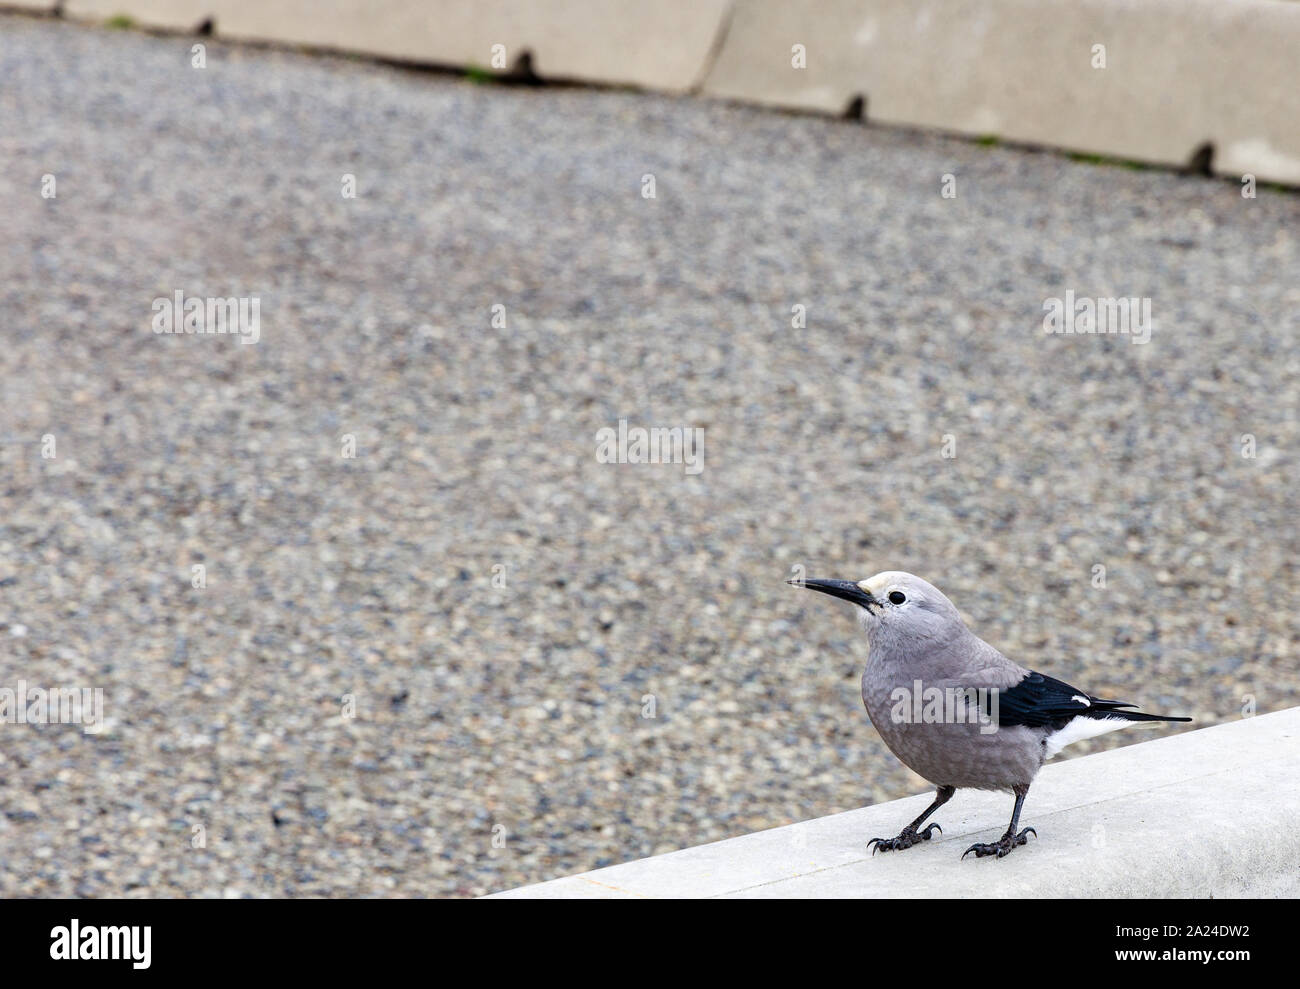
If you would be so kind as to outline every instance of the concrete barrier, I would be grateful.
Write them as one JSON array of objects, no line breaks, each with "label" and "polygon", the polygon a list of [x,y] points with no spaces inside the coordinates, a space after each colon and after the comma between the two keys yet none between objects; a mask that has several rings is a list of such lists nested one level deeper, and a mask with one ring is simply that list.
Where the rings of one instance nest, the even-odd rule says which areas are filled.
[{"label": "concrete barrier", "polygon": [[113,18],[126,17],[135,25],[146,28],[186,31],[194,30],[210,17],[213,3],[208,0],[65,0],[62,6],[63,15],[68,18],[103,23]]},{"label": "concrete barrier", "polygon": [[[632,85],[679,93],[699,85],[729,0],[678,0],[649,7],[635,0],[607,0],[597,3],[570,0],[328,0],[68,0],[66,15],[99,21],[122,12],[148,28],[190,29],[211,17],[218,37],[302,44],[427,64],[482,68],[503,73],[517,68],[521,54],[528,52],[532,70],[544,78]],[[496,54],[505,64],[492,65]]]},{"label": "concrete barrier", "polygon": [[[812,6],[779,0],[738,0],[723,44],[702,88],[714,96],[839,114],[860,96],[870,119],[1177,166],[1187,165],[1207,144],[1213,146],[1213,168],[1217,173],[1300,184],[1300,87],[1293,82],[1300,52],[1300,4],[1267,0],[825,0]],[[804,46],[806,68],[792,66],[794,45]]]},{"label": "concrete barrier", "polygon": [[[1208,167],[1219,173],[1300,185],[1300,88],[1293,82],[1300,44],[1300,4],[1287,0],[988,0],[675,0],[649,6],[630,0],[274,0],[66,0],[65,16],[97,21],[124,14],[143,27],[188,31],[211,19],[220,37],[311,45],[406,61],[507,72],[526,66],[543,78],[632,85],[673,92],[696,90],[718,97],[839,114],[861,99],[869,119],[1169,165]],[[795,67],[795,46],[802,46],[803,67]]]},{"label": "concrete barrier", "polygon": [[1010,795],[963,790],[935,815],[945,832],[904,852],[869,855],[869,838],[893,835],[929,805],[930,793],[507,891],[489,898],[788,897],[1250,897],[1300,897],[1300,707],[1227,724],[1143,742],[1046,766],[1030,791],[1020,824],[1036,827],[1038,836],[1003,860],[960,857],[972,842],[996,840],[1005,830],[1013,802]]}]

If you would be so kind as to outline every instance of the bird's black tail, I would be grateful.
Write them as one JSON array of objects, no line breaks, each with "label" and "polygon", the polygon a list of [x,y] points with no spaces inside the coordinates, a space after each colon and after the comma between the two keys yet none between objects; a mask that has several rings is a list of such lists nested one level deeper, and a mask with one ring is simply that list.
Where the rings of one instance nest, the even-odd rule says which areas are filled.
[{"label": "bird's black tail", "polygon": [[1087,716],[1099,719],[1115,719],[1133,722],[1192,722],[1191,717],[1160,716],[1134,711],[1126,711],[1113,708],[1109,709],[1094,709],[1092,711],[1084,712]]}]

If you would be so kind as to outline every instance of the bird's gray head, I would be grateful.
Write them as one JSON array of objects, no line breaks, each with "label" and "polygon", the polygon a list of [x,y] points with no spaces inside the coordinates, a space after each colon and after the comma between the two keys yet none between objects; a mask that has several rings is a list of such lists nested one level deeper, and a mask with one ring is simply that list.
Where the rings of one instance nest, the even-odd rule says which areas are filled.
[{"label": "bird's gray head", "polygon": [[[802,581],[803,586],[849,601],[858,606],[860,621],[871,643],[914,644],[923,641],[942,643],[969,632],[954,605],[933,585],[914,575],[897,571],[886,571],[861,581],[808,578]],[[797,586],[802,582],[792,580]]]}]

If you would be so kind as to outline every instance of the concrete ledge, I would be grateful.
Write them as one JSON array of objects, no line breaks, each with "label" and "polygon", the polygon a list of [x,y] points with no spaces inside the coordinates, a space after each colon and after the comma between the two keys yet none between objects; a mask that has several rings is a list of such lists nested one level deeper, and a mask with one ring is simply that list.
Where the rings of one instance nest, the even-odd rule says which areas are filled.
[{"label": "concrete ledge", "polygon": [[[649,8],[635,0],[605,0],[599,4],[572,0],[341,0],[68,0],[66,15],[98,21],[123,12],[145,27],[191,30],[210,17],[218,37],[301,44],[428,64],[482,68],[502,74],[514,68],[527,51],[533,71],[546,78],[633,85],[679,93],[699,84],[730,0],[672,0]],[[502,45],[504,65],[492,68],[493,46]]]},{"label": "concrete ledge", "polygon": [[[841,114],[853,99],[862,96],[870,119],[1177,166],[1186,166],[1205,143],[1214,146],[1213,167],[1217,173],[1300,184],[1300,86],[1293,84],[1300,42],[1300,4],[1268,0],[827,0],[812,6],[785,0],[738,0],[725,40],[703,90],[721,97]],[[806,47],[806,68],[792,68],[792,44]],[[1093,67],[1093,45],[1105,46],[1105,68]]]},{"label": "concrete ledge", "polygon": [[1005,830],[1013,802],[1010,795],[963,790],[935,815],[945,833],[903,852],[870,855],[865,846],[871,836],[893,836],[930,803],[930,793],[495,894],[494,898],[746,897],[1140,897],[1300,897],[1300,707],[1048,765],[1030,791],[1020,823],[1036,827],[1039,835],[1005,859],[959,859],[972,842],[995,840]]},{"label": "concrete ledge", "polygon": [[[627,84],[675,92],[697,89],[722,98],[838,114],[861,96],[869,119],[1176,166],[1188,165],[1210,144],[1214,172],[1300,185],[1300,88],[1293,84],[1300,41],[1300,5],[1292,0],[818,0],[670,0],[650,8],[631,0],[390,0],[98,0],[66,0],[65,16],[101,22],[120,13],[144,27],[190,31],[211,18],[218,37],[311,45],[422,63],[507,72],[528,52],[532,70],[544,78]],[[806,68],[792,67],[792,46],[805,46]],[[1106,67],[1093,67],[1093,45],[1105,45]],[[503,66],[492,66],[494,45],[504,46]]]},{"label": "concrete ledge", "polygon": [[193,31],[211,15],[211,9],[215,4],[205,0],[67,0],[63,5],[63,15],[68,18],[101,23],[119,16],[129,17],[139,27],[180,31]]}]

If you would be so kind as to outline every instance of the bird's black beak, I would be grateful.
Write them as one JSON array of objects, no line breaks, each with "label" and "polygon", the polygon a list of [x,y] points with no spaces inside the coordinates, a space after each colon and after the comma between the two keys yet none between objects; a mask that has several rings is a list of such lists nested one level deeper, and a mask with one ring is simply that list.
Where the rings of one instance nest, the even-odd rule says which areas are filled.
[{"label": "bird's black beak", "polygon": [[871,593],[861,589],[856,582],[844,580],[808,578],[803,580],[790,580],[786,582],[796,586],[802,586],[828,594],[834,597],[846,600],[869,610],[880,607],[880,604]]}]

